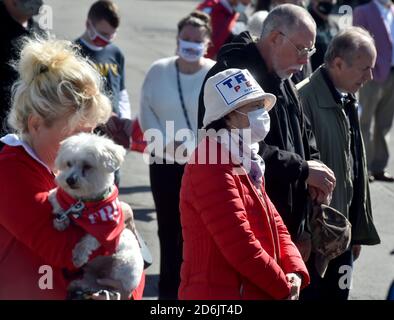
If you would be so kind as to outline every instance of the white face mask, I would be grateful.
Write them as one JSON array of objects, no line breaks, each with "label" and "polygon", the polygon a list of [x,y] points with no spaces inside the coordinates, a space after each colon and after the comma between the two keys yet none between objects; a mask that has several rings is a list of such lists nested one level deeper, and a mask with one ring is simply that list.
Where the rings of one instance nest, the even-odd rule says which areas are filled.
[{"label": "white face mask", "polygon": [[250,126],[251,134],[251,143],[255,143],[264,140],[268,133],[270,129],[270,117],[268,112],[265,108],[261,108],[254,111],[249,112],[246,114],[237,110],[234,111],[248,117]]},{"label": "white face mask", "polygon": [[199,43],[186,41],[179,39],[178,42],[179,43],[178,54],[181,58],[189,62],[195,62],[197,61],[204,55],[205,51],[205,45],[203,42]]}]

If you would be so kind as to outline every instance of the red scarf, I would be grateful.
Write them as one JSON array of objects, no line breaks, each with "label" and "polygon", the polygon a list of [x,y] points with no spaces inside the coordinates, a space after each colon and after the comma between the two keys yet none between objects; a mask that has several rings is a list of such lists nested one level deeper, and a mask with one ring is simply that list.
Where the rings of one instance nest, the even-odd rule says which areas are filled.
[{"label": "red scarf", "polygon": [[[69,214],[70,219],[77,225],[96,238],[100,242],[104,249],[104,255],[110,255],[115,253],[119,241],[120,235],[124,228],[124,216],[118,196],[118,190],[115,185],[113,192],[105,199],[97,201],[89,201],[83,202],[85,207],[84,208],[79,216]],[[56,196],[59,203],[63,210],[68,210],[73,205],[79,201],[73,198],[62,189],[58,188]]]}]

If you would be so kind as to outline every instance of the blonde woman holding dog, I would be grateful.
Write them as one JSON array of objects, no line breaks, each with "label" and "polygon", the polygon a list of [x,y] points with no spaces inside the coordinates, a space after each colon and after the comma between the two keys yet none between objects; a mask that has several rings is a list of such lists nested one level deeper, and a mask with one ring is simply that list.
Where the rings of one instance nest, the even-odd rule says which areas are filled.
[{"label": "blonde woman holding dog", "polygon": [[[88,61],[78,55],[74,46],[69,41],[51,40],[27,40],[22,48],[20,60],[17,64],[20,79],[14,84],[11,110],[8,116],[8,124],[16,132],[0,138],[3,145],[0,155],[0,299],[65,299],[67,284],[78,276],[78,270],[74,266],[72,260],[72,250],[84,235],[84,231],[73,224],[61,233],[53,227],[53,209],[48,200],[48,192],[55,187],[54,161],[58,151],[60,142],[71,135],[81,132],[90,132],[98,125],[107,121],[111,113],[111,105],[109,99],[101,93],[102,83],[99,75]],[[142,279],[139,288],[132,293],[136,300],[141,298],[144,284]],[[116,290],[116,283],[111,283]]]}]

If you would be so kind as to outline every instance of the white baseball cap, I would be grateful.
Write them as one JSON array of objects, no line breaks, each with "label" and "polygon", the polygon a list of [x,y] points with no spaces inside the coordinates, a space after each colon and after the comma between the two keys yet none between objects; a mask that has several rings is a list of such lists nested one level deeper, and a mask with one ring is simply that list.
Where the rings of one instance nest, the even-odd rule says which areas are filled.
[{"label": "white baseball cap", "polygon": [[203,121],[204,128],[214,121],[220,119],[226,115],[242,106],[251,102],[263,100],[264,98],[264,106],[268,111],[276,104],[276,98],[274,94],[264,92],[263,90],[247,69],[236,69],[232,68],[218,73],[207,80],[205,84],[204,95],[205,113]]}]

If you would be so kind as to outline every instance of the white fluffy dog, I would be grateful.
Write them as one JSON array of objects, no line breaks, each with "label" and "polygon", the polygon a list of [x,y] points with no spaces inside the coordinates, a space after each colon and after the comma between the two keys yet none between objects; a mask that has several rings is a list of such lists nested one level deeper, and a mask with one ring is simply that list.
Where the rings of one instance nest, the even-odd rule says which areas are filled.
[{"label": "white fluffy dog", "polygon": [[[120,282],[123,290],[122,294],[129,293],[137,287],[141,278],[144,264],[139,244],[136,238],[131,208],[127,204],[119,202],[118,191],[114,184],[114,173],[120,166],[124,159],[125,150],[110,139],[92,134],[81,133],[64,140],[61,144],[55,163],[59,173],[55,180],[59,187],[50,191],[49,198],[56,216],[54,220],[54,227],[60,231],[65,230],[70,223],[74,223],[84,229],[87,233],[75,247],[73,251],[73,264],[78,268],[84,266],[84,278],[72,282],[68,289],[69,293],[77,290],[95,292],[107,288],[98,284],[97,279],[110,279]],[[125,218],[131,221],[130,228],[123,228]],[[89,261],[89,256],[98,249],[100,254]]]}]

